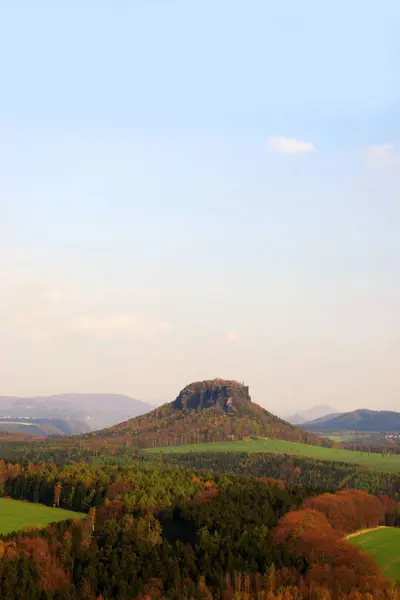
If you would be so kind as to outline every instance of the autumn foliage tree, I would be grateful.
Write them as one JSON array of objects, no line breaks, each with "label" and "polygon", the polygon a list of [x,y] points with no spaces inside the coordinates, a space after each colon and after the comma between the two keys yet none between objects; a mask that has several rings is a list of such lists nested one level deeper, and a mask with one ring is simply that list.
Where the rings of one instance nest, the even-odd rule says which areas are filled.
[{"label": "autumn foliage tree", "polygon": [[331,591],[333,599],[344,594],[349,594],[356,590],[365,594],[374,593],[374,598],[379,597],[378,592],[385,595],[390,585],[381,574],[375,562],[344,538],[343,534],[365,527],[373,527],[384,520],[384,507],[382,501],[363,492],[345,490],[336,494],[326,494],[305,500],[300,510],[291,511],[282,517],[275,531],[275,539],[278,545],[285,548],[293,556],[306,561],[307,567],[306,581],[309,588],[319,587]]},{"label": "autumn foliage tree", "polygon": [[359,490],[349,490],[345,489],[334,494],[329,493],[306,499],[303,504],[303,508],[316,510],[326,515],[327,519],[334,529],[339,531],[343,534],[348,534],[362,529],[375,527],[385,523],[385,505],[379,498]]}]

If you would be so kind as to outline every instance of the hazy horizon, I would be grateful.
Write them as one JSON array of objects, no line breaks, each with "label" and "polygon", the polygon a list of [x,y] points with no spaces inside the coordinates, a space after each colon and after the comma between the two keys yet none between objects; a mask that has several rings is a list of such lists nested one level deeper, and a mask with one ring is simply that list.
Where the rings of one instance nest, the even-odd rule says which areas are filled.
[{"label": "hazy horizon", "polygon": [[[250,387],[250,392],[251,400],[263,406],[268,410],[284,418],[293,416],[307,410],[320,407],[331,407],[334,411],[341,412],[350,412],[357,409],[370,409],[378,411],[385,410],[392,410],[399,412],[397,407],[392,408],[378,407],[380,406],[371,407],[367,407],[361,404],[349,407],[343,407],[340,411],[335,404],[329,405],[325,403],[320,403],[296,405],[287,404],[283,408],[276,404],[264,402],[258,398],[255,398]],[[45,397],[51,397],[77,395],[121,395],[147,404],[155,408],[169,402],[173,402],[185,385],[180,388],[173,397],[161,399],[147,399],[141,398],[134,394],[130,394],[122,392],[105,391],[65,391],[42,394],[31,394],[27,395],[5,394],[0,393],[0,397],[10,397],[20,399],[33,399]],[[187,382],[186,385],[194,382]],[[226,378],[230,380],[235,378]]]},{"label": "hazy horizon", "polygon": [[167,3],[76,1],[63,5],[44,0],[33,3],[23,0],[17,3],[0,2],[0,53],[4,56],[0,102],[0,395],[33,396],[75,392],[122,393],[152,404],[173,400],[182,388],[192,381],[222,377],[246,382],[254,401],[279,414],[326,403],[341,411],[362,408],[397,410],[400,397],[400,94],[398,29],[400,6],[393,0],[374,3],[339,1],[330,7],[310,0],[273,4],[259,0],[189,3],[178,0]]}]

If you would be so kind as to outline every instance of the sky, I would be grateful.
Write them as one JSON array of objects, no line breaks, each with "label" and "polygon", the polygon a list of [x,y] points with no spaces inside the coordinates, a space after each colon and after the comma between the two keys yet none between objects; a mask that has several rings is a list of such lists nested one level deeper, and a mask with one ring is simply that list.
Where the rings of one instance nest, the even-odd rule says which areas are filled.
[{"label": "sky", "polygon": [[342,411],[358,408],[400,409],[400,4],[395,0],[280,1],[95,0],[56,2],[49,0],[0,2],[0,395],[32,396],[69,392],[121,393],[153,403],[172,400],[191,381],[222,377],[247,382],[253,400],[280,415],[318,404],[329,404]]}]

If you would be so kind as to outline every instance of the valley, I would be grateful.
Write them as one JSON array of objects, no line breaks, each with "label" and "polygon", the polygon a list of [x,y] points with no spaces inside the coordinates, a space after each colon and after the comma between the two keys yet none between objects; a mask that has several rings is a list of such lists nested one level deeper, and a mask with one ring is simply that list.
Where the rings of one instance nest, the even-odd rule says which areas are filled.
[{"label": "valley", "polygon": [[118,394],[95,394],[67,393],[48,396],[24,397],[0,396],[0,431],[12,433],[24,433],[40,437],[55,435],[65,436],[83,433],[110,426],[129,418],[151,411],[154,407],[138,400]]}]

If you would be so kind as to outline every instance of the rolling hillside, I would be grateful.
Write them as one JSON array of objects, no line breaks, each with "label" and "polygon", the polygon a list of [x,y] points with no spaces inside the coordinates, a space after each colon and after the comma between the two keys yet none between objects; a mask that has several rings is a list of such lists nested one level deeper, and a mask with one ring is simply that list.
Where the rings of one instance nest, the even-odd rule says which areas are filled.
[{"label": "rolling hillside", "polygon": [[400,413],[392,411],[376,411],[364,409],[360,409],[355,411],[333,415],[302,424],[302,426],[312,431],[321,432],[355,431],[376,432],[400,432]]},{"label": "rolling hillside", "polygon": [[145,415],[134,418],[113,427],[99,431],[96,435],[102,438],[113,438],[118,437],[130,440],[138,447],[148,447],[239,440],[249,436],[264,436],[319,445],[329,445],[330,442],[290,424],[272,414],[260,406],[251,401],[248,387],[236,381],[216,379],[193,383],[184,388],[173,402],[165,404]]},{"label": "rolling hillside", "polygon": [[242,441],[206,443],[195,445],[186,445],[152,448],[146,449],[146,453],[180,456],[184,455],[184,462],[190,460],[189,455],[193,454],[197,457],[205,454],[211,455],[211,461],[220,453],[238,454],[243,457],[252,456],[250,460],[256,462],[255,454],[287,455],[288,461],[290,456],[297,460],[301,457],[318,461],[324,461],[328,464],[333,462],[353,464],[364,469],[396,474],[400,472],[400,454],[385,453],[385,454],[354,451],[341,448],[326,447],[309,444],[299,443],[277,439],[254,439],[250,438]]}]

